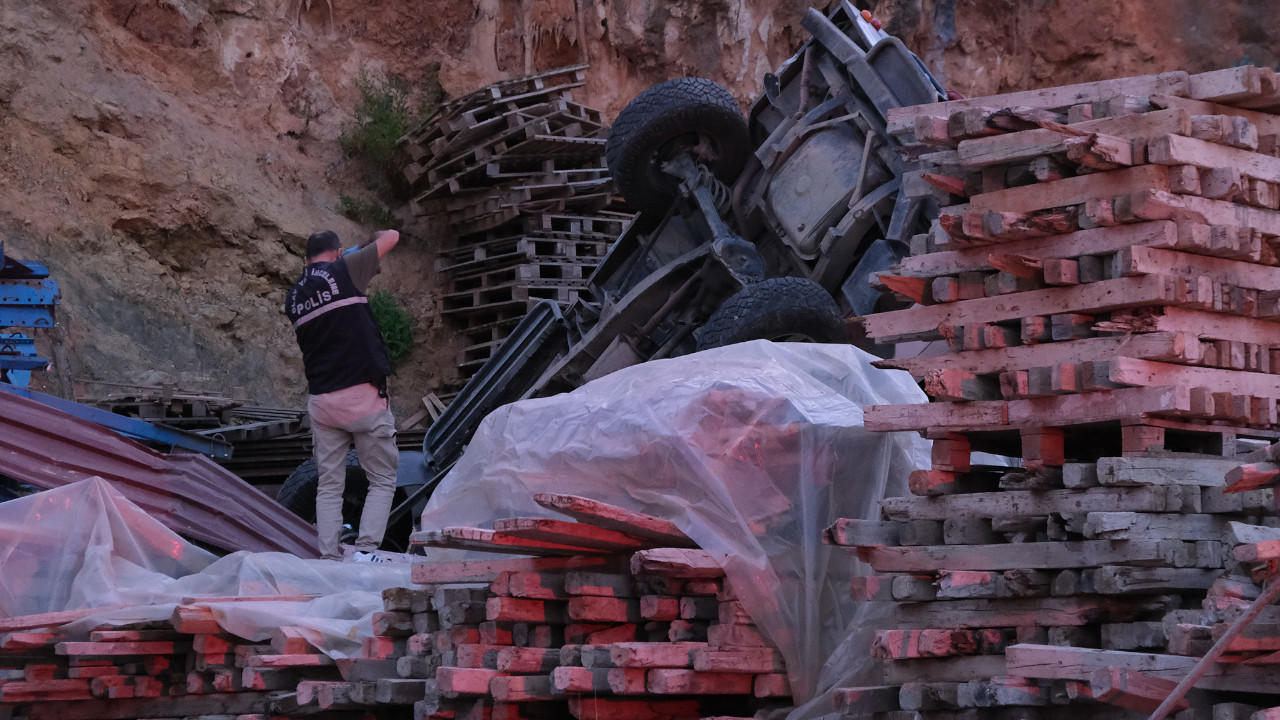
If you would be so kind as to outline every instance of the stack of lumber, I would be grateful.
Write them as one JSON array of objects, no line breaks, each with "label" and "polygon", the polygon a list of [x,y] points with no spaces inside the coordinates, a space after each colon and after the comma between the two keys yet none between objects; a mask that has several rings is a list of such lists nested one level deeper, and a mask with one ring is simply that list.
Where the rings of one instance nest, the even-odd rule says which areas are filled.
[{"label": "stack of lumber", "polygon": [[412,660],[400,660],[435,680],[415,711],[415,718],[611,718],[615,720],[654,720],[766,716],[791,706],[789,686],[780,655],[757,630],[726,582],[720,564],[667,521],[578,497],[540,493],[536,501],[579,522],[541,518],[512,518],[495,522],[494,529],[452,528],[415,534],[414,541],[427,546],[479,550],[533,556],[515,559],[414,566],[413,578],[420,588],[383,594],[403,628],[412,624],[416,632],[405,641]]},{"label": "stack of lumber", "polygon": [[[913,239],[911,256],[877,279],[881,286],[915,301],[915,307],[864,318],[867,335],[881,342],[935,341],[944,354],[883,361],[880,366],[910,371],[934,400],[926,405],[869,407],[864,420],[872,431],[919,431],[934,440],[932,466],[911,475],[912,497],[887,499],[881,522],[842,521],[828,531],[828,541],[848,548],[875,573],[853,581],[854,598],[894,603],[895,628],[878,632],[873,653],[884,661],[883,685],[845,690],[841,697],[848,717],[1069,717],[1139,717],[1159,706],[1256,589],[1232,547],[1249,529],[1275,522],[1276,500],[1271,488],[1226,484],[1244,452],[1276,441],[1280,386],[1280,261],[1280,118],[1256,109],[1280,105],[1274,74],[1256,67],[1201,74],[1172,73],[898,109],[889,116],[895,135],[926,164],[906,192],[938,199],[943,211],[930,232]],[[1274,703],[1280,688],[1265,661],[1252,657],[1211,667],[1176,709],[1190,717],[1244,717]],[[979,466],[970,454],[981,449],[1021,459],[1018,468]]]},{"label": "stack of lumber", "polygon": [[457,239],[456,247],[441,255],[436,268],[450,279],[450,292],[443,298],[443,312],[464,327],[457,363],[467,377],[479,368],[534,302],[546,298],[568,306],[586,286],[587,279],[631,215],[606,209],[614,195],[603,153],[607,129],[600,112],[573,101],[571,91],[584,85],[585,64],[504,81],[448,102],[401,141],[412,161],[405,169],[420,214],[442,217]]},{"label": "stack of lumber", "polygon": [[269,641],[252,641],[227,633],[214,618],[213,603],[245,601],[295,603],[310,597],[185,598],[167,621],[95,629],[73,639],[64,626],[102,609],[0,619],[0,717],[60,720],[127,718],[363,718],[398,716],[426,719],[577,718],[624,720],[779,717],[792,705],[782,657],[759,632],[727,584],[720,564],[667,521],[575,496],[538,495],[538,502],[579,521],[519,517],[497,522],[494,529],[454,528],[414,535],[420,545],[481,550],[524,557],[413,566],[414,588],[388,588],[358,657],[332,659],[313,644],[313,630],[286,626],[273,628]]},{"label": "stack of lumber", "polygon": [[[5,717],[59,720],[153,717],[293,717],[310,713],[300,707],[309,704],[299,688],[314,680],[340,680],[359,670],[360,660],[335,661],[306,643],[297,628],[276,628],[269,643],[255,643],[226,633],[213,618],[212,603],[246,601],[295,603],[312,597],[186,598],[167,621],[95,629],[79,639],[69,639],[64,627],[103,608],[0,619],[0,705]],[[362,712],[343,716],[353,718],[367,716]]]}]

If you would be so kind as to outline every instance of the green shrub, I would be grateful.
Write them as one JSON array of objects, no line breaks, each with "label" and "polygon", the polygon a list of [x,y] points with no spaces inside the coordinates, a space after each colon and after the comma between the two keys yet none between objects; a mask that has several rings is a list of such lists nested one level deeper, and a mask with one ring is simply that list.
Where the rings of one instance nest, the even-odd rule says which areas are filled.
[{"label": "green shrub", "polygon": [[379,228],[401,229],[401,220],[386,207],[382,204],[374,200],[368,200],[340,194],[335,210],[348,218],[357,222],[373,225]]},{"label": "green shrub", "polygon": [[356,84],[361,100],[354,110],[355,124],[344,128],[339,143],[348,155],[359,158],[363,166],[367,183],[371,189],[381,189],[390,178],[398,174],[405,161],[397,142],[421,120],[433,113],[445,96],[438,77],[439,63],[433,63],[427,66],[423,79],[416,91],[418,102],[416,108],[410,109],[410,89],[406,80],[399,75],[375,76],[362,69],[357,77]]},{"label": "green shrub", "polygon": [[383,291],[375,291],[369,295],[370,306],[389,351],[391,363],[394,367],[407,359],[414,345],[413,328],[413,318],[390,293]]}]

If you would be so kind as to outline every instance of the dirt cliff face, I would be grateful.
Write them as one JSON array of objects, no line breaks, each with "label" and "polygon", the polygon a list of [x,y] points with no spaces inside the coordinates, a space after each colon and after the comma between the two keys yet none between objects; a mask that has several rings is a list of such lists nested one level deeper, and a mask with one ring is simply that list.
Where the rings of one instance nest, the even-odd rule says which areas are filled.
[{"label": "dirt cliff face", "polygon": [[1183,0],[905,0],[877,0],[867,5],[884,21],[886,27],[920,55],[947,86],[973,96],[1176,70],[1200,72],[1238,65],[1276,66],[1280,44],[1272,30],[1280,18],[1280,6],[1261,0],[1226,0],[1211,3]]},{"label": "dirt cliff face", "polygon": [[[299,355],[280,309],[285,291],[301,269],[300,246],[309,232],[327,226],[351,243],[371,233],[334,212],[340,193],[361,195],[359,175],[344,158],[337,141],[357,101],[356,79],[361,72],[401,74],[414,85],[435,61],[446,92],[457,96],[504,77],[587,61],[593,68],[577,99],[614,115],[636,94],[658,81],[685,75],[711,76],[746,101],[758,91],[760,79],[803,42],[803,2],[747,0],[496,0],[351,3],[345,0],[33,0],[0,5],[0,87],[0,232],[11,255],[48,263],[63,290],[59,329],[41,340],[59,363],[48,384],[66,394],[71,377],[130,383],[170,380],[215,391],[243,385],[261,403],[298,403],[304,394]],[[872,8],[954,88],[970,95],[1182,68],[1197,71],[1243,63],[1274,64],[1278,45],[1266,32],[1280,12],[1264,2],[1014,0],[878,0]],[[435,253],[448,238],[406,215],[405,239],[375,286],[393,291],[417,319],[418,349],[399,373],[395,403],[403,415],[422,394],[453,382],[454,351],[432,271]]]}]

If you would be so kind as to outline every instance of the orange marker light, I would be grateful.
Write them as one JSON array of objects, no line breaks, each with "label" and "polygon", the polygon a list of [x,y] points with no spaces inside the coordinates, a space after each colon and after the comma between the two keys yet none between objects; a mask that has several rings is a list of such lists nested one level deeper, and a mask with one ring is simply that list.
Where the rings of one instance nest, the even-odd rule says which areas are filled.
[{"label": "orange marker light", "polygon": [[862,10],[861,13],[863,19],[869,22],[873,20],[873,17],[871,12],[867,10]]}]

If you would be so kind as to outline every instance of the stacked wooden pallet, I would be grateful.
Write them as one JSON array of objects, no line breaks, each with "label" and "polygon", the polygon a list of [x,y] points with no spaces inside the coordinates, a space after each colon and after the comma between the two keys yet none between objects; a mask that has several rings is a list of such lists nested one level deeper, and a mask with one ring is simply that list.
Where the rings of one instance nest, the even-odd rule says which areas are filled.
[{"label": "stacked wooden pallet", "polygon": [[580,522],[521,517],[498,521],[493,529],[453,528],[417,534],[414,541],[433,547],[463,548],[536,556],[517,559],[415,566],[413,579],[424,587],[410,591],[389,591],[384,597],[404,626],[412,622],[421,633],[407,639],[412,664],[428,676],[434,668],[434,684],[416,710],[415,718],[605,717],[636,720],[765,715],[790,706],[790,693],[781,657],[756,629],[725,582],[720,564],[666,521],[573,496],[538,495],[538,502]]},{"label": "stacked wooden pallet", "polygon": [[[931,232],[913,239],[912,255],[878,281],[918,305],[863,319],[868,336],[890,344],[922,339],[946,344],[942,354],[884,361],[881,366],[909,370],[936,402],[867,409],[868,429],[921,431],[934,440],[932,467],[912,474],[912,497],[884,501],[885,522],[843,521],[828,531],[828,541],[848,547],[877,574],[853,581],[855,598],[895,603],[896,629],[878,632],[873,653],[885,660],[884,685],[845,691],[847,716],[1002,717],[1126,716],[1155,709],[1193,665],[1213,631],[1206,608],[1228,607],[1247,596],[1228,546],[1231,530],[1269,523],[1277,504],[1270,489],[1227,492],[1224,477],[1250,448],[1275,442],[1280,394],[1278,241],[1280,237],[1280,118],[1251,108],[1278,105],[1274,74],[1254,67],[1194,75],[1172,73],[901,109],[889,117],[898,137],[928,164],[907,191],[935,197],[944,207]],[[1230,703],[1280,691],[1265,666],[1235,662],[1213,667],[1183,704],[1190,717],[1237,717]],[[977,449],[1021,458],[1018,468],[980,466],[970,456]]]},{"label": "stacked wooden pallet", "polygon": [[523,215],[517,224],[461,239],[455,248],[444,253],[437,261],[437,269],[451,277],[452,291],[443,298],[443,314],[461,323],[458,365],[466,375],[478,369],[525,314],[531,303],[550,298],[565,307],[577,299],[587,286],[587,280],[631,218],[629,213],[601,210],[589,216],[557,213]]},{"label": "stacked wooden pallet", "polygon": [[443,217],[457,239],[456,247],[442,254],[436,270],[448,275],[452,289],[443,299],[443,312],[465,328],[457,361],[465,376],[477,370],[533,303],[545,298],[566,305],[576,300],[590,274],[631,216],[605,209],[612,199],[612,185],[604,159],[605,127],[601,113],[572,101],[571,90],[584,85],[585,64],[502,82],[448,102],[402,142],[413,162],[404,169],[421,213]]}]

